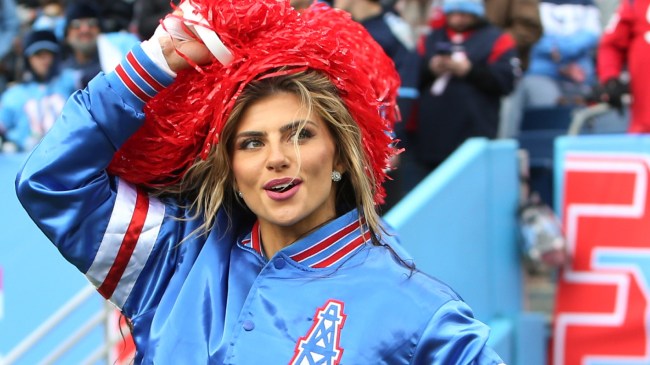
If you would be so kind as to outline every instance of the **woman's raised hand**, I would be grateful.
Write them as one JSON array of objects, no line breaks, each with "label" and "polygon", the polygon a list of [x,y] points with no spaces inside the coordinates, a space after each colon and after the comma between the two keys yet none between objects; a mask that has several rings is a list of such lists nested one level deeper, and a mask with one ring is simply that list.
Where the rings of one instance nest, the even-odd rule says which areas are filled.
[{"label": "woman's raised hand", "polygon": [[178,7],[175,11],[165,17],[150,40],[159,43],[164,57],[171,70],[175,72],[185,69],[191,66],[188,59],[198,65],[209,63],[214,57],[198,35],[193,24],[189,22],[184,22],[184,15],[182,7]]}]

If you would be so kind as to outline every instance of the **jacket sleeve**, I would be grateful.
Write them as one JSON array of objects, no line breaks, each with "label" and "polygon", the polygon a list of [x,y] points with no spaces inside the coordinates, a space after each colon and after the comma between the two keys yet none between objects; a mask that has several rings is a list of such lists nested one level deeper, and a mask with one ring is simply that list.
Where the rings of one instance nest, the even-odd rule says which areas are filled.
[{"label": "jacket sleeve", "polygon": [[[154,262],[158,274],[173,267],[165,269],[165,257],[156,262],[150,257],[164,255],[164,248],[159,246],[161,235],[173,236],[174,232],[162,225],[173,220],[166,217],[165,206],[159,201],[150,197],[141,189],[108,174],[106,170],[116,150],[140,127],[144,118],[143,107],[146,101],[173,81],[172,77],[160,70],[146,55],[138,44],[113,71],[106,75],[100,74],[92,80],[86,89],[75,92],[68,100],[61,115],[50,131],[32,153],[17,176],[16,189],[19,200],[30,216],[66,259],[83,272],[103,296],[122,308],[132,291],[139,276],[148,262]],[[136,296],[150,295],[154,288],[148,287]]]},{"label": "jacket sleeve", "polygon": [[597,55],[597,73],[599,81],[603,83],[612,78],[618,78],[625,65],[627,54],[633,37],[634,21],[634,14],[630,1],[622,1],[616,13],[613,14],[600,40]]},{"label": "jacket sleeve", "polygon": [[427,324],[416,348],[411,364],[419,364],[442,365],[450,364],[461,365],[503,365],[504,363],[498,355],[487,344],[490,330],[486,325],[474,318],[470,308],[462,300],[452,300],[441,306]]}]

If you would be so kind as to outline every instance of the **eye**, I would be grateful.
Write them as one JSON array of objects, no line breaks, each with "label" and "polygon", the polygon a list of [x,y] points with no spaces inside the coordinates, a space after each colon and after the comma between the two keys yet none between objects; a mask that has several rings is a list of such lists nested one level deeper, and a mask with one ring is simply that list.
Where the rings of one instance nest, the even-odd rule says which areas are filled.
[{"label": "eye", "polygon": [[292,141],[294,139],[298,142],[308,139],[314,136],[313,132],[307,128],[303,128],[301,129],[295,129],[292,133],[291,137]]},{"label": "eye", "polygon": [[245,139],[244,139],[238,143],[238,149],[242,150],[253,149],[258,148],[263,146],[263,144],[259,139],[253,138],[247,138]]}]

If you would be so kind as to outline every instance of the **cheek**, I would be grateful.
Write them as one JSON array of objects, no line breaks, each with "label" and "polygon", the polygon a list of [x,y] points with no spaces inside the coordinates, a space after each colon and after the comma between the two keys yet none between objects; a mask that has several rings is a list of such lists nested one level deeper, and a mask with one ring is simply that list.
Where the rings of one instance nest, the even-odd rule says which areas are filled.
[{"label": "cheek", "polygon": [[250,178],[250,172],[249,172],[251,168],[249,163],[247,163],[244,159],[235,157],[232,161],[232,170],[234,179],[239,189],[246,185]]},{"label": "cheek", "polygon": [[334,148],[333,147],[317,152],[319,153],[314,154],[310,164],[311,168],[314,170],[314,174],[321,176],[326,176],[329,178],[334,167]]}]

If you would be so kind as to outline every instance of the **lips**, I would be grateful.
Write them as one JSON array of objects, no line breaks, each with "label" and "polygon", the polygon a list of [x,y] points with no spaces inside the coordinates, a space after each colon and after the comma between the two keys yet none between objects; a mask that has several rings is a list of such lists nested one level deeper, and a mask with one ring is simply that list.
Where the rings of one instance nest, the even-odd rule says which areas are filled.
[{"label": "lips", "polygon": [[266,190],[276,191],[280,191],[284,190],[285,191],[296,185],[300,184],[303,181],[298,178],[294,178],[288,177],[286,178],[274,179],[264,184],[263,188]]},{"label": "lips", "polygon": [[274,200],[283,200],[288,199],[294,195],[298,190],[299,186],[302,182],[302,180],[295,178],[283,178],[272,180],[266,183],[263,187],[266,191],[269,197]]}]

